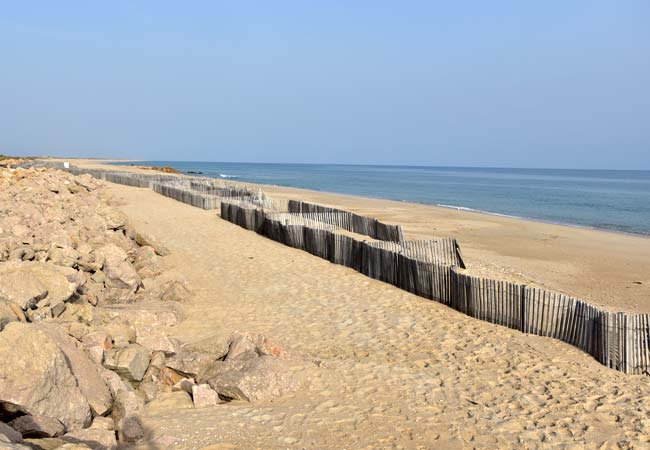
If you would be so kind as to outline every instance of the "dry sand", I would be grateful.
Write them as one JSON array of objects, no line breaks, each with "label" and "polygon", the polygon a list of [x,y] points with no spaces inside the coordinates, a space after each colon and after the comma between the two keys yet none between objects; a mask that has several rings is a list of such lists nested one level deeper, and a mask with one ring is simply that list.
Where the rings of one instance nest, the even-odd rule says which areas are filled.
[{"label": "dry sand", "polygon": [[[402,224],[408,238],[455,237],[459,242],[470,273],[489,278],[504,279],[556,291],[585,300],[613,311],[650,312],[650,238],[626,234],[550,224],[410,203],[358,197],[273,186],[262,186],[265,192],[278,199],[290,198],[316,202],[346,209],[376,217],[387,222]],[[106,160],[75,160],[74,164],[87,167],[108,168],[115,170],[134,170],[130,167],[105,165]]]},{"label": "dry sand", "polygon": [[[194,287],[196,297],[185,306],[187,318],[176,330],[177,336],[202,348],[218,345],[235,329],[263,333],[281,342],[296,358],[296,370],[305,382],[300,391],[270,403],[231,403],[210,408],[149,414],[144,422],[154,437],[173,436],[177,442],[168,448],[198,449],[255,448],[359,449],[368,448],[650,448],[650,377],[623,375],[606,368],[582,352],[566,344],[474,320],[434,302],[428,301],[295,249],[289,248],[219,219],[215,212],[199,210],[144,189],[108,184],[116,202],[138,228],[156,236],[173,251],[166,261]],[[578,278],[587,277],[604,288],[615,302],[618,296],[602,277],[623,286],[631,279],[627,270],[616,267],[616,262],[629,262],[629,272],[649,283],[640,266],[649,260],[648,239],[525,222],[391,202],[360,200],[347,197],[301,192],[301,198],[325,201],[407,224],[408,235],[457,235],[472,269],[515,277],[535,278],[561,290],[582,294],[603,292]],[[635,302],[614,305],[642,307],[641,297]],[[293,191],[280,189],[271,191],[292,195]]]}]

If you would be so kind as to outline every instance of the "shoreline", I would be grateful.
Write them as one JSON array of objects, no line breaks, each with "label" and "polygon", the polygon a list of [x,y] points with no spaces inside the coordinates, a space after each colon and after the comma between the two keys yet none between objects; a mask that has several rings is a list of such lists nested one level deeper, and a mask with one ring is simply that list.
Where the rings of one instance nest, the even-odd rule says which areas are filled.
[{"label": "shoreline", "polygon": [[[452,237],[458,240],[470,273],[480,277],[498,279],[559,292],[609,309],[614,308],[627,312],[650,312],[650,275],[644,268],[650,266],[650,240],[647,236],[607,230],[542,222],[424,204],[272,185],[227,180],[228,183],[263,189],[271,197],[279,200],[296,199],[328,205],[375,217],[385,222],[402,225],[408,239],[429,239],[435,237]],[[82,166],[115,170],[138,171],[137,167],[105,164],[113,160],[70,160],[71,164]]]}]

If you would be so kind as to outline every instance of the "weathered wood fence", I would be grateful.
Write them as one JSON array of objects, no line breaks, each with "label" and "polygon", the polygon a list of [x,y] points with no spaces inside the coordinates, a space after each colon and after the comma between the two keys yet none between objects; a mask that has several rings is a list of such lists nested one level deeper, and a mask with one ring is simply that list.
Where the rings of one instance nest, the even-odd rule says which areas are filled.
[{"label": "weathered wood fence", "polygon": [[[290,200],[288,205],[272,201],[259,192],[227,190],[228,186],[216,186],[202,179],[185,178],[183,187],[175,186],[179,177],[69,168],[70,173],[86,173],[111,182],[141,187],[150,187],[163,194],[202,208],[220,208],[222,218],[274,240],[358,271],[372,278],[386,282],[419,296],[439,302],[472,317],[535,335],[551,337],[570,344],[588,353],[605,366],[627,373],[648,375],[650,363],[650,315],[606,311],[587,302],[558,293],[509,282],[477,277],[462,272],[464,265],[459,246],[454,239],[435,239],[427,241],[406,241],[400,226],[382,224],[377,220],[334,208]],[[343,230],[379,240],[362,240],[342,232]]]},{"label": "weathered wood fence", "polygon": [[349,216],[349,220],[346,220],[344,229],[355,233],[365,235],[377,239],[385,241],[403,242],[405,240],[401,225],[396,225],[386,224],[374,218],[363,216],[350,212],[331,207],[324,206],[295,200],[289,200],[288,207],[288,212],[301,214],[308,213],[330,213]]},{"label": "weathered wood fence", "polygon": [[[121,171],[113,171],[102,169],[81,169],[74,166],[64,170],[76,175],[87,174],[99,179],[118,184],[142,188],[149,188],[162,195],[190,205],[204,209],[219,209],[221,200],[225,198],[229,199],[246,198],[255,199],[258,206],[264,206],[264,193],[260,190],[255,191],[237,186],[224,181],[201,177],[192,177],[151,173],[140,173]],[[52,167],[62,169],[62,165],[58,163],[51,163]],[[50,164],[42,163],[40,165],[50,166]]]},{"label": "weathered wood fence", "polygon": [[454,239],[437,239],[426,241],[408,241],[399,243],[387,241],[363,241],[337,231],[348,230],[349,216],[340,212],[295,214],[279,213],[266,213],[253,205],[233,204],[223,201],[221,210],[223,218],[274,240],[358,271],[372,278],[392,284],[416,295],[442,303],[469,316],[531,334],[559,339],[584,351],[606,366],[627,373],[648,374],[650,362],[650,316],[646,314],[632,314],[608,312],[586,302],[557,293],[509,282],[471,276],[461,271],[464,265],[458,244]]}]

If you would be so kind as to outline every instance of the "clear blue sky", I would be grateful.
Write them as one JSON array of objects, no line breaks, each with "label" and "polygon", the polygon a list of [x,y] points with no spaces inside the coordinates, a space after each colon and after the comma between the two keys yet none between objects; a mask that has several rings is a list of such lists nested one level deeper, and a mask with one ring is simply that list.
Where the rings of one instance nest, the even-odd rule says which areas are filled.
[{"label": "clear blue sky", "polygon": [[122,157],[169,160],[406,164],[524,167],[619,168],[650,169],[650,1],[405,1],[329,1],[134,2],[0,1],[0,153]]}]

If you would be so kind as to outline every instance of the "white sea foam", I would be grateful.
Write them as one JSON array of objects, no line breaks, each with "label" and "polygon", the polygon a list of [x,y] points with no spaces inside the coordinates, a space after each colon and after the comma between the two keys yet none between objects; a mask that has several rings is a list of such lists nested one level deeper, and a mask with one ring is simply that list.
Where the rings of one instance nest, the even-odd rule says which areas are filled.
[{"label": "white sea foam", "polygon": [[522,219],[522,217],[518,216],[498,213],[482,210],[465,207],[453,205],[440,204],[436,204],[436,206],[451,209],[456,209],[454,210],[473,212],[491,215],[495,216],[511,218]]},{"label": "white sea foam", "polygon": [[232,178],[237,178],[240,176],[238,175],[223,174],[219,174],[220,177],[223,178],[227,179]]}]

